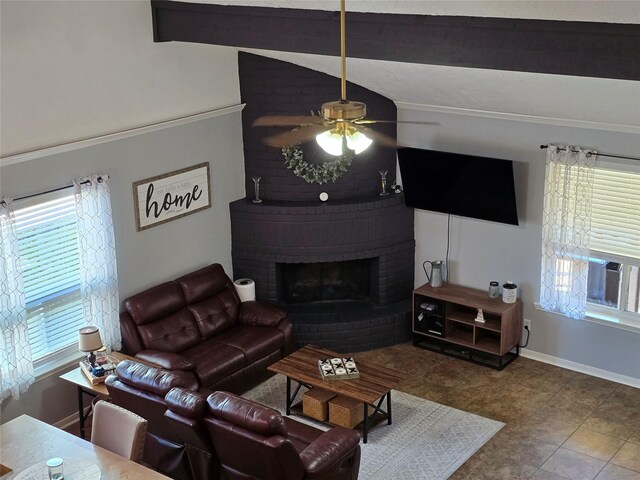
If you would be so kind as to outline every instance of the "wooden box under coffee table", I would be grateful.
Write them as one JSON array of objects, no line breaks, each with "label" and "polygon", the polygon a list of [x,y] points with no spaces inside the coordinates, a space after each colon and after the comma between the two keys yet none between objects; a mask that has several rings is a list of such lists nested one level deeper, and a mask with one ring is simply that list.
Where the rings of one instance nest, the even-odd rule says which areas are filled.
[{"label": "wooden box under coffee table", "polygon": [[[363,404],[363,420],[353,428],[361,431],[363,438],[363,443],[367,443],[368,431],[386,419],[388,424],[392,424],[391,390],[407,377],[402,373],[382,366],[361,361],[356,358],[357,367],[360,372],[360,377],[356,379],[337,380],[329,381],[323,380],[318,368],[318,360],[329,358],[346,356],[332,351],[311,345],[308,345],[271,365],[267,370],[285,375],[287,382],[286,405],[286,414],[290,415],[292,410],[297,413],[304,415],[301,406],[301,402],[294,403],[302,386],[309,388],[319,388],[356,401]],[[292,380],[298,383],[296,390],[292,392],[291,384]],[[381,407],[386,398],[386,411]]]}]

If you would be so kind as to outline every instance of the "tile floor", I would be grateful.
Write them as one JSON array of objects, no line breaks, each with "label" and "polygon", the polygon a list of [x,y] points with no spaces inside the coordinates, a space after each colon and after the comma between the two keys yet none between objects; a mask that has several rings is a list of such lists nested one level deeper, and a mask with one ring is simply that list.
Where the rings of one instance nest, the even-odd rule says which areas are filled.
[{"label": "tile floor", "polygon": [[[467,461],[450,479],[455,480],[594,480],[640,480],[640,389],[634,388],[520,357],[501,372],[405,344],[357,354],[360,358],[405,372],[409,377],[397,389],[443,404],[504,422],[506,426]],[[67,430],[78,435],[78,428],[75,424]],[[91,435],[88,423],[87,438]]]},{"label": "tile floor", "polygon": [[640,390],[616,383],[520,357],[501,372],[405,344],[357,354],[361,358],[406,372],[409,378],[397,389],[449,406],[504,422],[506,426],[473,456],[450,478],[454,480],[499,480],[503,479],[566,480],[640,480]]}]

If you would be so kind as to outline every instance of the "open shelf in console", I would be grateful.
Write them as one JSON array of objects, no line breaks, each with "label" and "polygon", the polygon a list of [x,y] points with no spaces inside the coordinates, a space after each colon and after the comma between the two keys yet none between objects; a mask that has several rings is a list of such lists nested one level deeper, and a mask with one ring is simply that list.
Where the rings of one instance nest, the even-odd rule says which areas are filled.
[{"label": "open shelf in console", "polygon": [[[446,284],[442,287],[434,288],[424,285],[414,291],[413,333],[414,331],[414,345],[435,350],[448,355],[459,357],[496,368],[502,369],[519,355],[519,344],[523,321],[522,304],[519,300],[509,305],[498,299],[492,299],[487,296],[486,292],[456,285]],[[424,306],[438,305],[433,309],[444,322],[444,328],[442,332],[424,328],[425,313]],[[479,308],[483,311],[484,323],[476,321]]]}]

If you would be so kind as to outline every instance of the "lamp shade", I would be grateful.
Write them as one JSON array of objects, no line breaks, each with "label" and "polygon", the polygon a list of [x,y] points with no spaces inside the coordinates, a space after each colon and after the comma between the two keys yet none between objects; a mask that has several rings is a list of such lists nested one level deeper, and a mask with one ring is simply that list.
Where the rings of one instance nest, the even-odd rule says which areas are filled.
[{"label": "lamp shade", "polygon": [[91,352],[99,350],[103,347],[103,345],[98,327],[92,326],[80,328],[79,335],[79,350],[85,352]]},{"label": "lamp shade", "polygon": [[318,144],[325,152],[331,155],[336,156],[342,155],[343,151],[342,152],[343,137],[340,133],[333,130],[328,130],[321,133],[316,136],[316,140]]},{"label": "lamp shade", "polygon": [[372,140],[365,135],[358,131],[348,132],[346,137],[347,141],[347,145],[349,149],[354,150],[356,155],[359,154],[365,150],[372,144]]}]

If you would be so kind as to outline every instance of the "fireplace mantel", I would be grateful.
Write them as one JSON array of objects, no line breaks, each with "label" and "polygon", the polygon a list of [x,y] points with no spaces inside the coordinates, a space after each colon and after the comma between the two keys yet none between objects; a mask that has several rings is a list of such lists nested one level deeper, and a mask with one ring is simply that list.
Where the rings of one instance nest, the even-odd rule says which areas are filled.
[{"label": "fireplace mantel", "polygon": [[[386,257],[400,251],[410,252],[411,262],[402,265],[413,272],[413,255],[415,244],[413,236],[413,210],[405,206],[402,195],[392,195],[385,197],[332,203],[290,202],[264,202],[256,205],[246,198],[230,203],[232,234],[232,252],[235,276],[244,276],[247,272],[243,260],[251,264],[258,258],[275,263],[301,263],[350,260],[373,257]],[[275,286],[270,283],[276,279],[262,278],[268,282],[257,286],[258,297],[270,302],[277,302]],[[412,273],[403,286],[412,289],[413,279]],[[400,297],[393,296],[389,301],[398,301]],[[387,297],[383,293],[381,302]],[[402,298],[407,298],[404,291]]]}]

